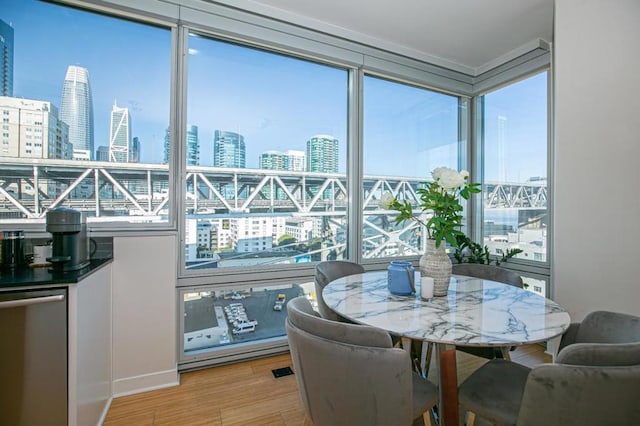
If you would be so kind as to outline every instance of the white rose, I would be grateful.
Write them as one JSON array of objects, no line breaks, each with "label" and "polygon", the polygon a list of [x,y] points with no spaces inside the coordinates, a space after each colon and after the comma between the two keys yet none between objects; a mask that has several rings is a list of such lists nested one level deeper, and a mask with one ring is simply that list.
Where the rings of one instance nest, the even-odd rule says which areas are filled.
[{"label": "white rose", "polygon": [[446,167],[436,167],[431,173],[434,180],[435,181],[439,180],[443,173],[444,173],[448,170],[452,170]]},{"label": "white rose", "polygon": [[466,170],[462,170],[461,172],[460,170],[460,175],[462,176],[464,180],[468,180],[469,176],[469,172]]},{"label": "white rose", "polygon": [[465,180],[461,174],[452,169],[448,169],[442,173],[439,180],[438,179],[438,184],[443,188],[447,190],[451,190],[459,187],[464,184]]},{"label": "white rose", "polygon": [[392,203],[394,202],[395,198],[391,192],[386,192],[384,193],[383,193],[380,199],[380,204],[383,208],[388,209],[390,208]]}]

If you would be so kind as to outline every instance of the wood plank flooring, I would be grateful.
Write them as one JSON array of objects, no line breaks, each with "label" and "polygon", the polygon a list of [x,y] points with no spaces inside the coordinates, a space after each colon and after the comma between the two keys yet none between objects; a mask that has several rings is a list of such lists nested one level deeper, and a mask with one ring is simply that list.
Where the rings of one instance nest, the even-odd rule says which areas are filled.
[{"label": "wood plank flooring", "polygon": [[[299,397],[295,376],[291,375],[276,379],[270,370],[292,365],[289,353],[266,358],[210,368],[181,374],[181,382],[178,386],[114,399],[105,421],[104,426],[199,425],[234,426],[239,425],[303,425],[304,411]],[[529,366],[551,361],[541,345],[528,345],[511,352],[512,360]],[[457,352],[458,382],[465,378],[486,360],[463,353]],[[430,380],[438,380],[435,376]]]}]

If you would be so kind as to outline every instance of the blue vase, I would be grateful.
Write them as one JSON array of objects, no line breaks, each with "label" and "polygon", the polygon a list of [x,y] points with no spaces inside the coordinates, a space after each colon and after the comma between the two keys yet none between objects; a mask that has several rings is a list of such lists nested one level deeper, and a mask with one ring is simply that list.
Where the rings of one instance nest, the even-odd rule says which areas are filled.
[{"label": "blue vase", "polygon": [[387,269],[388,273],[388,289],[391,294],[405,296],[415,293],[414,275],[414,269],[410,262],[402,261],[392,261]]}]

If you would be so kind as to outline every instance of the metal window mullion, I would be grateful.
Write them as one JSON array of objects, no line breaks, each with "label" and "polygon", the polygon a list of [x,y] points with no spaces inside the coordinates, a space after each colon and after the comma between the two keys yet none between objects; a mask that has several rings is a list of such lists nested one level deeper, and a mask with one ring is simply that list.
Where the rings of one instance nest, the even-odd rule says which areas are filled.
[{"label": "metal window mullion", "polygon": [[471,209],[471,226],[469,236],[474,241],[483,241],[484,211],[483,205],[486,189],[484,182],[484,164],[483,160],[484,154],[484,129],[483,125],[484,109],[484,104],[482,96],[476,96],[471,99],[470,106],[470,123],[471,127],[470,134],[470,175],[473,182],[480,182],[482,190],[478,195],[472,198]]},{"label": "metal window mullion", "polygon": [[186,268],[186,218],[184,206],[186,195],[186,173],[185,146],[187,114],[187,77],[188,29],[181,24],[176,29],[172,29],[172,63],[170,124],[169,161],[170,166],[169,175],[169,221],[178,231],[176,242],[178,246],[176,252],[180,255],[176,258],[178,274],[184,275]]},{"label": "metal window mullion", "polygon": [[363,216],[363,196],[362,192],[363,184],[363,91],[364,73],[363,68],[348,70],[348,94],[347,125],[348,131],[347,144],[347,186],[349,193],[348,197],[347,228],[347,258],[360,264],[362,260]]}]

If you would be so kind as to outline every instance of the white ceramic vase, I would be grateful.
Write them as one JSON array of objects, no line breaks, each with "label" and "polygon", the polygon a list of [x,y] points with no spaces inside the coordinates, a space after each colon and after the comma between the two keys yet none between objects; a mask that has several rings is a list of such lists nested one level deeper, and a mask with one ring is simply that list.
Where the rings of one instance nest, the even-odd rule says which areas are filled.
[{"label": "white ceramic vase", "polygon": [[445,241],[441,242],[440,247],[435,248],[435,240],[428,238],[426,251],[420,259],[419,267],[421,275],[433,278],[434,282],[434,288],[433,293],[435,297],[443,296],[447,296],[452,270],[452,264],[450,259],[445,250]]}]

